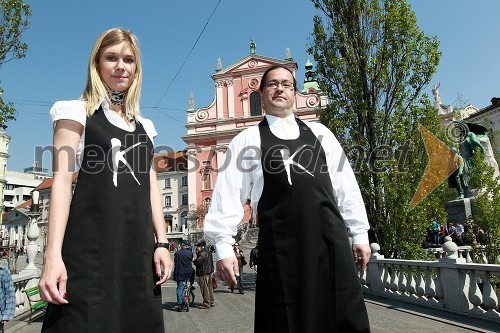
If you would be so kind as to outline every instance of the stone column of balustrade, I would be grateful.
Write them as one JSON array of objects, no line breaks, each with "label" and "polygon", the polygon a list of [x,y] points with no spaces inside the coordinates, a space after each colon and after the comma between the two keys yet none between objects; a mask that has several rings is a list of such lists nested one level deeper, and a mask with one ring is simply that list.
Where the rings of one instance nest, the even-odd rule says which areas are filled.
[{"label": "stone column of balustrade", "polygon": [[479,317],[483,315],[486,311],[481,308],[481,304],[483,303],[483,296],[478,286],[477,282],[478,279],[474,270],[466,270],[466,281],[468,281],[469,288],[468,293],[468,301],[472,304],[472,308],[468,312],[473,315]]},{"label": "stone column of balustrade", "polygon": [[385,268],[380,266],[377,261],[380,259],[384,259],[384,256],[377,252],[380,251],[380,246],[376,243],[370,244],[371,252],[372,253],[368,264],[367,271],[367,279],[369,282],[369,288],[370,292],[376,295],[384,295],[384,273]]},{"label": "stone column of balustrade", "polygon": [[443,245],[443,249],[446,253],[446,257],[439,259],[441,265],[439,277],[441,280],[441,285],[443,289],[443,303],[444,307],[452,311],[466,313],[472,306],[468,299],[469,283],[468,279],[466,279],[464,272],[456,268],[455,265],[459,263],[466,263],[466,259],[462,258],[458,258],[457,253],[458,247],[451,239],[451,237],[447,236]]},{"label": "stone column of balustrade", "polygon": [[398,288],[401,294],[406,296],[408,295],[407,288],[407,281],[406,274],[405,274],[408,270],[408,268],[407,267],[405,271],[405,266],[402,266],[400,269],[398,276]]},{"label": "stone column of balustrade", "polygon": [[426,272],[425,291],[427,297],[427,301],[426,304],[430,306],[439,306],[440,304],[438,300],[436,299],[438,291],[436,290],[438,289],[435,280],[438,279],[438,274],[437,267],[432,267],[430,266],[426,268]]},{"label": "stone column of balustrade", "polygon": [[[424,272],[426,268],[418,267],[417,265],[416,270],[416,295],[418,299],[416,300],[420,303],[423,304],[427,303],[428,300],[425,288],[425,281]],[[426,276],[427,279],[430,276]]]},{"label": "stone column of balustrade", "polygon": [[[491,283],[491,279],[494,274],[490,272],[486,271],[481,273],[483,282],[483,305],[486,309],[486,313],[484,314],[484,318],[491,321],[495,321],[500,322],[500,314],[497,309],[498,309],[499,303],[498,297]],[[500,274],[496,273],[496,279],[500,278]]]}]

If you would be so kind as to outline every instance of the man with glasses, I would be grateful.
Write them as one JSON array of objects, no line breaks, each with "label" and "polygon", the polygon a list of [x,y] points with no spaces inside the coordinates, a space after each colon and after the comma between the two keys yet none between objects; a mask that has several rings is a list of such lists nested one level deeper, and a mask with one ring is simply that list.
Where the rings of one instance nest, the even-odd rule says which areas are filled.
[{"label": "man with glasses", "polygon": [[[243,216],[243,206],[249,197],[259,225],[259,262],[255,306],[255,332],[369,332],[368,318],[355,265],[365,268],[370,256],[367,231],[369,226],[363,200],[353,172],[338,141],[326,127],[318,123],[305,123],[293,115],[296,84],[293,74],[287,67],[279,65],[269,68],[264,74],[260,83],[261,101],[266,116],[259,124],[243,131],[232,140],[226,153],[225,168],[219,172],[213,193],[210,208],[205,220],[205,235],[217,246],[217,275],[228,284],[234,286],[238,275],[238,262],[231,248],[237,227]],[[348,232],[353,236],[353,245],[349,244]]]}]

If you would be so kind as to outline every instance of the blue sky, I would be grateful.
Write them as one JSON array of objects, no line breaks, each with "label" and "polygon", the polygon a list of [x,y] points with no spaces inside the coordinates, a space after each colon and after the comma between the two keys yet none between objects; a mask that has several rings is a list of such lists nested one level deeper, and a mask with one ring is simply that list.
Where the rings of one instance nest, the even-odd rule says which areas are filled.
[{"label": "blue sky", "polygon": [[[136,1],[124,0],[117,2],[91,0],[81,1],[53,0],[28,2],[33,12],[30,29],[24,33],[23,39],[29,46],[27,58],[5,63],[0,70],[0,78],[5,100],[14,102],[18,112],[18,120],[9,122],[7,132],[12,138],[9,148],[8,170],[21,171],[32,164],[35,146],[51,145],[52,129],[48,112],[51,106],[57,100],[77,99],[84,88],[88,58],[93,42],[102,31],[117,26],[133,30],[140,39],[144,70],[144,81],[141,103],[143,115],[153,121],[160,135],[154,144],[168,146],[180,151],[185,145],[181,138],[185,133],[186,112],[190,91],[194,93],[195,107],[207,106],[213,101],[215,90],[211,76],[216,71],[217,57],[221,57],[223,66],[228,66],[248,55],[250,39],[254,37],[258,54],[284,59],[286,47],[290,48],[293,59],[298,63],[297,80],[302,83],[304,76],[303,67],[307,59],[306,51],[312,30],[315,8],[310,1],[258,0],[250,2],[223,0],[165,1]],[[500,0],[410,0],[416,13],[419,27],[428,35],[436,35],[441,43],[442,58],[436,74],[426,91],[431,96],[431,86],[440,82],[440,94],[444,104],[453,104],[459,95],[469,103],[481,108],[489,105],[491,97],[500,96],[500,42],[500,20],[496,17],[500,9]],[[44,154],[43,167],[50,168],[50,155]],[[189,53],[204,27],[204,31],[188,58]],[[216,7],[210,22],[205,24]]]}]

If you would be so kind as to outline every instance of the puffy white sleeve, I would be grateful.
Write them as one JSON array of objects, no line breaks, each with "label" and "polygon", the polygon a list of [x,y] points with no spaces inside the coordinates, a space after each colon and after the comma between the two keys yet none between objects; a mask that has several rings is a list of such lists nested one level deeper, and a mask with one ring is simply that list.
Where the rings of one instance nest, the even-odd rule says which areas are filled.
[{"label": "puffy white sleeve", "polygon": [[369,244],[368,236],[367,232],[370,228],[363,199],[354,173],[344,151],[336,138],[330,130],[323,125],[318,123],[308,123],[315,134],[321,143],[326,155],[327,164],[332,185],[338,208],[353,238],[353,244]]},{"label": "puffy white sleeve", "polygon": [[[52,121],[53,129],[55,128],[57,121],[62,119],[75,121],[81,124],[85,129],[86,123],[86,112],[84,102],[79,100],[72,100],[68,101],[59,101],[54,104],[50,111]],[[83,131],[80,140],[75,156],[77,165],[80,166],[83,158],[83,154],[85,138],[85,132]]]},{"label": "puffy white sleeve", "polygon": [[254,135],[257,128],[251,128],[241,133],[232,140],[225,154],[225,160],[219,167],[219,171],[216,180],[208,213],[205,218],[204,230],[205,235],[216,248],[217,260],[234,256],[234,252],[231,245],[235,242],[233,238],[237,232],[237,227],[244,215],[244,210],[243,206],[250,197],[252,189],[252,184],[255,183],[255,170],[260,167],[260,157],[258,149],[247,140],[249,136]]},{"label": "puffy white sleeve", "polygon": [[54,104],[51,109],[50,112],[52,122],[54,129],[58,120],[63,119],[76,121],[85,127],[86,121],[86,113],[85,109],[84,102],[79,100],[72,100],[68,101],[59,101]]},{"label": "puffy white sleeve", "polygon": [[138,121],[142,124],[148,136],[153,143],[154,145],[154,138],[159,135],[158,134],[152,121],[141,116],[137,116]]}]

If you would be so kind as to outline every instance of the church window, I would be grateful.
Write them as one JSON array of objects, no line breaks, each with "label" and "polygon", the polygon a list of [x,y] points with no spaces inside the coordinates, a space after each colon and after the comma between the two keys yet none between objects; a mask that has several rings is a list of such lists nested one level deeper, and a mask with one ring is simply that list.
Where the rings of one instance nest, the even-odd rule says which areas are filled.
[{"label": "church window", "polygon": [[262,115],[261,106],[261,100],[260,93],[256,91],[255,91],[250,94],[250,115],[253,116],[260,116]]}]

